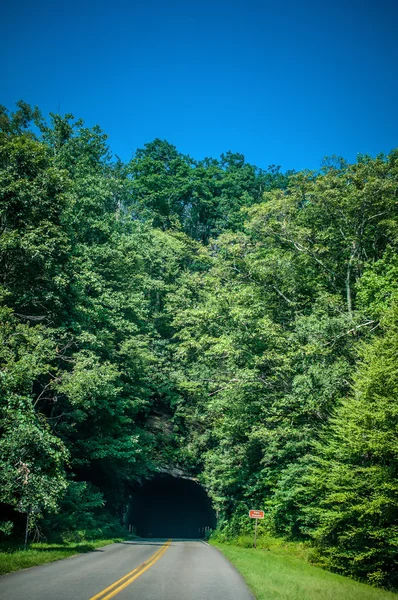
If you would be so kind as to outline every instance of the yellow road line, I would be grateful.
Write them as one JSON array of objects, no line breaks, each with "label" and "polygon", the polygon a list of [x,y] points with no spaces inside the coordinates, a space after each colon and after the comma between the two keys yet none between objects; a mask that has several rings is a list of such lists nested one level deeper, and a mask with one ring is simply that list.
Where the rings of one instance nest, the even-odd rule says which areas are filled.
[{"label": "yellow road line", "polygon": [[153,565],[165,552],[170,545],[172,539],[170,539],[146,561],[124,576],[91,598],[89,600],[108,600],[112,598],[117,594],[124,589]]},{"label": "yellow road line", "polygon": [[122,583],[122,582],[130,577],[138,571],[150,561],[156,557],[160,553],[164,546],[163,546],[155,552],[148,560],[140,565],[130,572],[100,592],[96,595],[89,599],[92,600],[98,600],[103,597],[103,595],[114,588]]}]

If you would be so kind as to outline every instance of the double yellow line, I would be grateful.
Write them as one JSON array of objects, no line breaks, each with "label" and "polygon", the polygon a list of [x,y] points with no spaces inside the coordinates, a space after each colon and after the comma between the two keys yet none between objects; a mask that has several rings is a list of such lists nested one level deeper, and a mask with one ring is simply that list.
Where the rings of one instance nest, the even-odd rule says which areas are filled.
[{"label": "double yellow line", "polygon": [[109,600],[124,589],[139,577],[155,563],[164,554],[171,543],[171,538],[165,544],[146,561],[102,591],[89,600]]}]

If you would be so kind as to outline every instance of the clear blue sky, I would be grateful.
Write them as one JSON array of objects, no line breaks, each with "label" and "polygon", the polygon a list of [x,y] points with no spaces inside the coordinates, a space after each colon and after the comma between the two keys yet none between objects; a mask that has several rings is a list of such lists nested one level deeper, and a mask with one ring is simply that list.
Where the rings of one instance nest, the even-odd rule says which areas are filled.
[{"label": "clear blue sky", "polygon": [[5,0],[2,9],[2,24],[0,74],[0,102],[11,109],[18,98],[39,106],[43,112],[71,112],[91,125],[98,123],[108,135],[112,151],[127,161],[135,149],[157,137],[167,140],[197,159],[230,150],[243,153],[249,161],[262,167],[272,163],[281,165],[283,169],[318,168],[324,155],[338,154],[353,162],[358,152],[375,155],[398,146],[398,0],[333,0],[329,2],[298,0],[272,1],[238,0],[219,0],[192,2],[181,0],[121,0],[15,1]]}]

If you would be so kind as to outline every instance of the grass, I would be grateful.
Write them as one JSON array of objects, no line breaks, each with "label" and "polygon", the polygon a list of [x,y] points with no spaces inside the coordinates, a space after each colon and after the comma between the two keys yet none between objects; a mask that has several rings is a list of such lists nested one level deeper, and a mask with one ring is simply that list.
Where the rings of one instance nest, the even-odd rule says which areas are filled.
[{"label": "grass", "polygon": [[123,541],[125,538],[112,538],[108,539],[98,539],[87,541],[76,542],[46,543],[31,543],[26,551],[22,546],[3,543],[0,547],[0,575],[51,562],[70,557],[79,554],[93,551],[97,548],[117,542]]},{"label": "grass", "polygon": [[398,600],[398,594],[375,588],[340,575],[334,574],[306,562],[306,554],[308,550],[302,545],[295,548],[293,544],[280,544],[270,549],[240,547],[211,540],[212,545],[221,550],[243,576],[257,600]]}]

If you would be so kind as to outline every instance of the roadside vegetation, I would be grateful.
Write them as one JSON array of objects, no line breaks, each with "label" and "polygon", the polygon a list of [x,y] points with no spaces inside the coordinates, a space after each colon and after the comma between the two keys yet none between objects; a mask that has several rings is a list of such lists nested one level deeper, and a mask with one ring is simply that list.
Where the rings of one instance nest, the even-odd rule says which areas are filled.
[{"label": "roadside vegetation", "polygon": [[89,128],[71,115],[52,114],[46,121],[38,110],[20,101],[14,113],[0,107],[0,519],[2,540],[23,540],[27,519],[30,539],[51,539],[55,532],[70,541],[81,530],[82,540],[114,537],[116,527],[125,527],[132,494],[142,481],[162,469],[178,468],[198,479],[209,493],[218,516],[218,528],[229,540],[248,533],[248,509],[264,509],[266,517],[259,531],[312,546],[325,568],[383,588],[398,589],[398,150],[375,157],[360,154],[353,165],[338,157],[327,158],[318,171],[282,172],[278,166],[261,169],[246,162],[242,154],[227,152],[219,157],[196,160],[159,138],[140,148],[126,164],[113,157],[100,127]]},{"label": "roadside vegetation", "polygon": [[100,539],[75,542],[43,543],[31,543],[26,550],[20,545],[3,542],[0,546],[0,575],[52,562],[79,554],[90,552],[98,548],[114,543],[123,541],[126,538],[112,538],[110,539]]},{"label": "roadside vegetation", "polygon": [[398,599],[398,594],[378,589],[362,583],[356,582],[346,577],[334,574],[308,563],[311,548],[302,544],[285,543],[271,538],[259,538],[257,550],[252,547],[253,538],[243,536],[231,544],[221,543],[217,541],[211,540],[211,544],[220,550],[231,562],[242,575],[257,600],[394,600]]}]

